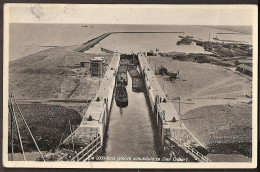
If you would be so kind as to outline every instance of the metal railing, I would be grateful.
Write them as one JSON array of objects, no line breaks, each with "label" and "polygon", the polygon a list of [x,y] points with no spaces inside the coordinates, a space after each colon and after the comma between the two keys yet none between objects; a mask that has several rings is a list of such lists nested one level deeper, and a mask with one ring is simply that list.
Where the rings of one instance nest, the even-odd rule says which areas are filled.
[{"label": "metal railing", "polygon": [[190,146],[186,147],[189,148],[187,149],[191,151],[191,152],[202,160],[206,162],[211,162],[211,161],[199,152],[197,150]]},{"label": "metal railing", "polygon": [[112,54],[116,53],[115,52],[107,49],[106,48],[102,48],[101,46],[101,51]]},{"label": "metal railing", "polygon": [[102,148],[101,143],[101,137],[99,134],[95,136],[91,142],[92,143],[90,143],[82,150],[69,161],[87,161],[96,153]]},{"label": "metal railing", "polygon": [[[212,162],[207,158],[194,148],[190,146],[188,146],[187,149],[196,156],[202,160],[206,162]],[[174,142],[174,141],[169,138],[170,137],[165,135],[165,141],[166,147],[167,145],[169,149],[170,148],[174,153],[175,151],[172,147],[172,145],[178,145],[178,144]]]}]

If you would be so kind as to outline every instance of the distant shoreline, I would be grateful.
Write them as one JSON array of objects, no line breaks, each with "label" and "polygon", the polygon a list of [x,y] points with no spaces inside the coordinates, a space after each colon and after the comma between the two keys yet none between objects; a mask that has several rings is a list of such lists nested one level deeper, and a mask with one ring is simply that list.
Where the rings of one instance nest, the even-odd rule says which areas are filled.
[{"label": "distant shoreline", "polygon": [[216,34],[231,34],[244,35],[250,35],[252,34],[244,33],[236,32],[238,33],[231,33],[221,32]]},{"label": "distant shoreline", "polygon": [[237,26],[233,25],[227,26],[223,25],[219,26],[215,25],[217,26],[212,25],[206,26],[207,25],[203,26],[206,27],[210,28],[223,30],[228,31],[235,32],[237,33],[217,33],[220,34],[235,34],[248,35],[252,35],[252,26]]},{"label": "distant shoreline", "polygon": [[[195,25],[112,25],[84,24],[90,26],[86,29],[81,27],[83,24],[38,24],[10,23],[10,30],[9,34],[10,38],[9,57],[9,61],[13,61],[36,53],[51,48],[66,46],[76,46],[80,45],[87,40],[90,40],[99,36],[105,33],[114,32],[119,33],[124,31],[124,33],[131,33],[135,32],[142,33],[148,32],[151,33],[166,32],[177,33],[182,31],[188,34],[196,35],[196,36],[204,39],[205,41],[208,37],[208,33],[212,31],[214,34],[218,32],[230,32],[224,30],[230,30],[228,28],[232,28],[237,30],[241,27],[227,26],[226,25],[227,29],[222,26],[217,26]],[[144,38],[153,41],[158,42],[153,39],[153,34],[149,37]],[[211,29],[210,26],[215,28],[222,27],[218,29],[226,29],[216,31]],[[243,35],[241,37],[246,37],[245,39],[248,43],[248,37],[251,37],[251,35]],[[243,26],[241,32],[246,29]],[[196,33],[188,33],[193,30]],[[128,40],[133,36],[128,36]],[[173,43],[169,41],[169,45]],[[248,27],[250,31],[251,27]],[[244,41],[244,38],[240,39]],[[241,35],[237,35],[238,37]],[[200,29],[196,28],[199,27]]]}]

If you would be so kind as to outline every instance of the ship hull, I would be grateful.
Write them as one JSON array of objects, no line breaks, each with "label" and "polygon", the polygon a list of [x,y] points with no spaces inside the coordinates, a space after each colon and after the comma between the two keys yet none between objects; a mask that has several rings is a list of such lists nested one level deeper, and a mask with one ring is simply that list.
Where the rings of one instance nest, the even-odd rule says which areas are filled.
[{"label": "ship hull", "polygon": [[128,101],[127,100],[125,101],[117,100],[116,103],[117,106],[120,107],[127,107],[128,105]]},{"label": "ship hull", "polygon": [[127,92],[125,87],[116,87],[115,97],[116,105],[119,107],[124,107],[128,106],[128,97]]},{"label": "ship hull", "polygon": [[142,80],[142,78],[133,78],[132,81],[132,90],[135,92],[142,92],[144,88],[144,84]]},{"label": "ship hull", "polygon": [[127,66],[119,66],[118,72],[117,75],[117,85],[123,84],[123,86],[127,86],[128,84],[127,68]]}]

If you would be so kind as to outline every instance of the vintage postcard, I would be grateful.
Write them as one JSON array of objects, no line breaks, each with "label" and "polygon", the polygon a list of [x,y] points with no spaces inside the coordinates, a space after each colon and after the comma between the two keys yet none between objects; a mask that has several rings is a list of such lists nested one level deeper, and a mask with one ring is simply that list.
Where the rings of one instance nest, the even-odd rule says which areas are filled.
[{"label": "vintage postcard", "polygon": [[257,108],[258,34],[257,29],[258,9],[257,5],[110,5],[78,4],[10,4],[4,4],[4,43],[3,128],[3,163],[5,167],[70,168],[215,168],[255,168],[257,163]]}]

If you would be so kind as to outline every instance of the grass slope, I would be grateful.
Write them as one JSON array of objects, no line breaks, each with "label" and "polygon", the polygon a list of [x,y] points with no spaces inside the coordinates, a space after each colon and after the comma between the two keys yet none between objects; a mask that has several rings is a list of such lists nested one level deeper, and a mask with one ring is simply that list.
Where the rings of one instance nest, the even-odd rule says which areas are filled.
[{"label": "grass slope", "polygon": [[[60,97],[67,98],[71,95],[84,79],[75,77],[78,75],[88,71],[88,68],[81,68],[77,65],[83,61],[89,61],[95,56],[100,56],[97,54],[88,54],[77,52],[72,49],[75,47],[58,47],[42,51],[17,60],[10,63],[9,72],[9,89],[17,99],[31,99],[54,98],[58,98]],[[105,57],[106,62],[109,63],[112,55],[103,55],[101,56]],[[88,80],[89,85],[91,85],[92,80]],[[64,87],[66,92],[64,95]],[[84,81],[83,84],[87,84]],[[68,76],[73,75],[75,76]]]},{"label": "grass slope", "polygon": [[[41,150],[46,151],[54,147],[57,147],[62,136],[62,133],[65,132],[64,138],[70,134],[69,126],[67,122],[71,119],[71,125],[73,126],[74,130],[81,121],[81,117],[77,111],[64,107],[55,105],[37,104],[20,104],[19,106],[30,129],[32,133],[35,138],[38,145]],[[15,108],[15,112],[16,112],[20,130],[23,142],[24,148],[26,152],[31,151],[37,151],[32,139],[20,115],[18,115],[18,110],[19,109]],[[19,152],[21,150],[19,145],[17,133],[14,133],[14,148],[15,152]],[[9,152],[11,152],[10,141],[11,141],[10,128],[10,117],[9,120]],[[16,132],[16,127],[15,130]]]},{"label": "grass slope", "polygon": [[211,153],[220,153],[224,154],[233,153],[240,153],[250,157],[252,152],[252,144],[251,146],[252,138],[252,105],[243,104],[237,105],[216,105],[206,106],[194,109],[188,112],[184,116],[184,123],[188,130],[192,131],[195,136],[199,138],[202,143],[208,147]]}]

